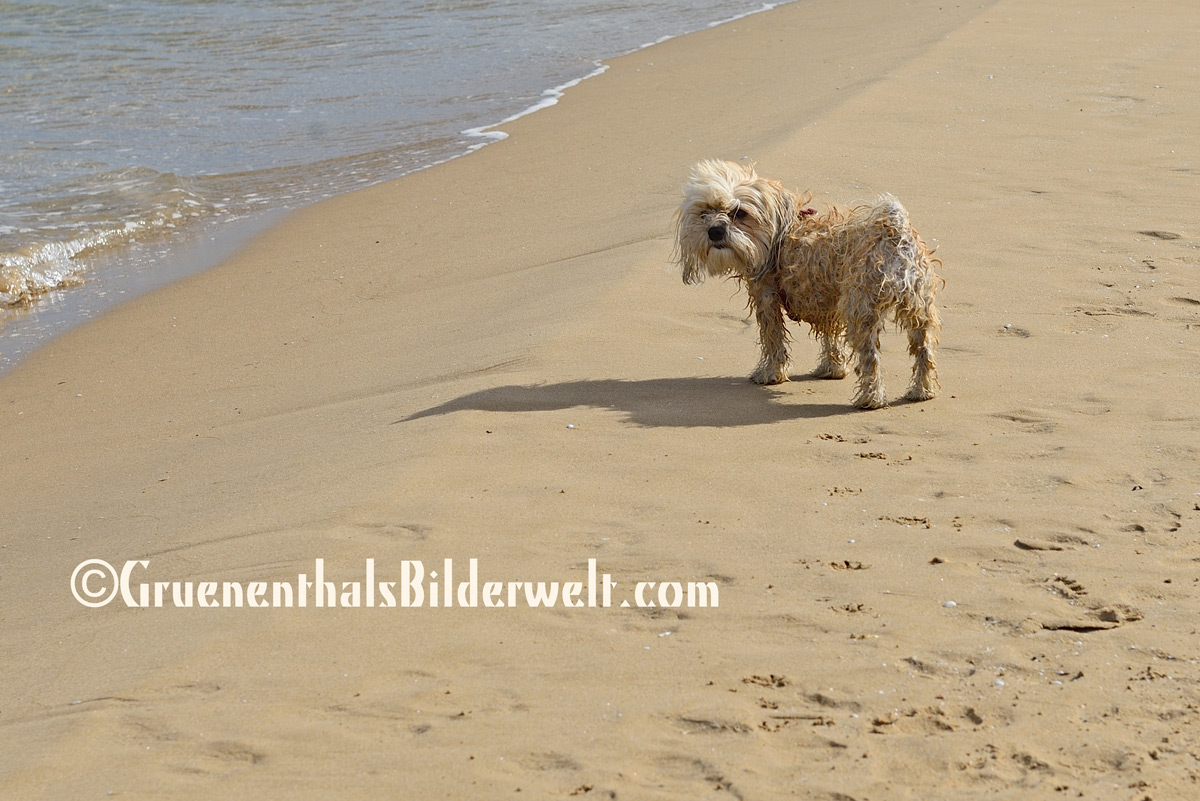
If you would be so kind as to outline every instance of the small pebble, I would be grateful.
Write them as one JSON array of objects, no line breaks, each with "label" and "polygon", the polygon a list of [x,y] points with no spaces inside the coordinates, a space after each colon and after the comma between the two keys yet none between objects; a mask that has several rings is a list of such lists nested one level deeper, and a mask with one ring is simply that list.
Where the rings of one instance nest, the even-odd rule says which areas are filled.
[{"label": "small pebble", "polygon": [[996,679],[994,683],[994,686],[1000,687],[1005,686],[1005,682],[1001,679]]},{"label": "small pebble", "polygon": [[948,608],[953,608],[957,606],[956,602],[952,601],[948,601],[944,603],[943,602],[943,607]]},{"label": "small pebble", "polygon": [[565,427],[568,429],[573,429],[576,427],[572,424],[569,424]]}]

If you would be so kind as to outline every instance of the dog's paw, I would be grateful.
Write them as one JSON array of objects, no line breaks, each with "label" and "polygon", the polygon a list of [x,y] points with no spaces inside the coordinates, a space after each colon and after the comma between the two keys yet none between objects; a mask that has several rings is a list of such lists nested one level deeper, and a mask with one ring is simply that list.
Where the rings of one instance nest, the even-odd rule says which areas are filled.
[{"label": "dog's paw", "polygon": [[914,386],[906,393],[905,398],[908,400],[917,402],[929,400],[935,398],[938,394],[935,389],[926,387]]},{"label": "dog's paw", "polygon": [[785,366],[762,365],[750,375],[750,381],[760,385],[773,385],[783,383],[789,380]]},{"label": "dog's paw", "polygon": [[847,369],[843,365],[829,364],[820,364],[815,368],[811,374],[814,378],[836,380],[845,378],[848,373]]},{"label": "dog's paw", "polygon": [[888,405],[885,395],[881,392],[862,392],[855,399],[853,405],[857,408],[867,410],[871,410],[883,408]]}]

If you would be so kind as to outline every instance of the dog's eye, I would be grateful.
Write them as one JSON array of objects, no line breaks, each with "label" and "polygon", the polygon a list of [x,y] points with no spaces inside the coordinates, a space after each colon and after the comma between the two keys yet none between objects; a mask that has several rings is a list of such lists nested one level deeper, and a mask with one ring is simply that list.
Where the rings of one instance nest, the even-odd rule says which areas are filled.
[{"label": "dog's eye", "polygon": [[748,213],[743,209],[739,207],[732,211],[731,216],[734,220],[740,221],[748,217]]}]

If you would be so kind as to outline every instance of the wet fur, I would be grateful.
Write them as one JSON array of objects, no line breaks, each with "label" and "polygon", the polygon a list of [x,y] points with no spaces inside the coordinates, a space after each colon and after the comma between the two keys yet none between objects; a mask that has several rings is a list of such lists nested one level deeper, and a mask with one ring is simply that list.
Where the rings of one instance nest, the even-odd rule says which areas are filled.
[{"label": "wet fur", "polygon": [[942,282],[935,269],[940,263],[912,227],[905,208],[889,194],[872,204],[848,208],[833,206],[820,213],[803,208],[809,197],[799,197],[776,182],[759,177],[751,167],[724,161],[706,161],[696,165],[684,189],[684,200],[677,214],[676,260],[687,284],[701,283],[706,276],[732,276],[744,283],[759,330],[760,362],[749,378],[758,384],[775,384],[788,380],[788,347],[787,318],[809,325],[822,350],[814,375],[835,380],[845,376],[852,356],[858,381],[854,405],[868,410],[888,405],[879,364],[880,335],[889,318],[906,332],[914,361],[912,383],[905,397],[918,401],[933,398],[939,388],[934,357],[941,325],[934,297]]}]

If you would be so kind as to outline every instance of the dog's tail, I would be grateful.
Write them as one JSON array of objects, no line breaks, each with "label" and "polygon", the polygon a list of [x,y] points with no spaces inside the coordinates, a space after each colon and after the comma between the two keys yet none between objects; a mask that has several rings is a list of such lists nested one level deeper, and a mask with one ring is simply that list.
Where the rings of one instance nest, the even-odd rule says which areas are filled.
[{"label": "dog's tail", "polygon": [[929,265],[932,276],[941,284],[936,288],[945,288],[945,279],[937,273],[936,268],[940,268],[943,264],[940,258],[934,257],[934,250],[922,238],[913,226],[907,211],[898,199],[888,193],[880,196],[879,207],[886,217],[886,223],[892,231],[897,232],[901,254],[912,267],[923,264]]},{"label": "dog's tail", "polygon": [[885,241],[898,269],[884,276],[885,281],[894,281],[900,284],[894,288],[898,305],[903,305],[903,298],[926,297],[929,302],[927,308],[922,309],[922,314],[931,315],[937,323],[937,310],[932,304],[937,291],[945,286],[945,280],[936,272],[942,263],[913,227],[908,212],[898,199],[889,194],[883,194],[873,206],[862,209],[859,213],[866,217],[872,224],[888,232]]}]

